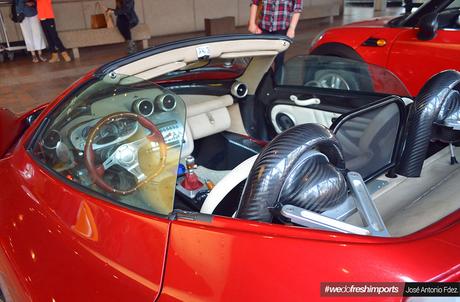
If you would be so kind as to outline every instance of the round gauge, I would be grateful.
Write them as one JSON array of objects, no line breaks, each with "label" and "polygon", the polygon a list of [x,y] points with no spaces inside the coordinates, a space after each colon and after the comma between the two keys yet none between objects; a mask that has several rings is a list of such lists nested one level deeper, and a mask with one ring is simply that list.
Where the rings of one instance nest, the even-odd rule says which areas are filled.
[{"label": "round gauge", "polygon": [[171,111],[175,109],[176,105],[176,101],[174,96],[170,94],[163,94],[165,95],[161,95],[156,98],[156,105],[163,111]]},{"label": "round gauge", "polygon": [[104,125],[100,128],[98,133],[95,138],[94,142],[99,145],[104,145],[108,144],[117,140],[117,139],[120,135],[117,125],[113,124],[108,124]]},{"label": "round gauge", "polygon": [[81,135],[85,140],[88,135],[91,129],[91,126],[87,126],[83,128],[81,132]]},{"label": "round gauge", "polygon": [[46,134],[43,140],[43,146],[47,149],[55,149],[60,141],[61,141],[61,138],[59,132],[55,130],[51,130],[50,132]]},{"label": "round gauge", "polygon": [[154,106],[151,100],[147,99],[138,99],[133,103],[133,107],[132,109],[134,112],[143,116],[150,116],[154,111]]}]

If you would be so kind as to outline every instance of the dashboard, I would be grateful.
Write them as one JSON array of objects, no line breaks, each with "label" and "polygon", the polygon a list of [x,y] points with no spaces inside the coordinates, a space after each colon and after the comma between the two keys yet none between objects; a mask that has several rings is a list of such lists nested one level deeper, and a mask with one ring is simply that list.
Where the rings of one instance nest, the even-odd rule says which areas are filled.
[{"label": "dashboard", "polygon": [[[36,132],[31,150],[33,156],[51,170],[61,175],[65,179],[122,203],[158,213],[169,214],[172,208],[176,177],[182,149],[187,147],[187,143],[193,145],[193,140],[186,137],[186,106],[181,97],[164,89],[154,83],[133,78],[113,81],[105,78],[93,78],[63,99],[45,118],[41,128]],[[86,144],[91,143],[90,149]]]},{"label": "dashboard", "polygon": [[[80,178],[79,182],[88,184],[92,181],[86,171],[84,152],[89,133],[101,119],[116,112],[128,112],[135,113],[150,120],[161,133],[168,149],[180,150],[185,140],[185,106],[178,96],[170,93],[165,93],[159,89],[146,89],[120,93],[98,98],[89,103],[86,98],[85,102],[73,103],[57,117],[55,124],[48,129],[41,140],[41,149],[47,162],[51,164],[56,171],[68,173],[70,178]],[[122,145],[150,134],[150,131],[141,126],[135,119],[123,118],[108,122],[101,126],[94,137],[92,148],[99,164],[106,160]]]},{"label": "dashboard", "polygon": [[[106,101],[113,103],[112,100],[102,100],[91,105],[91,109],[84,114],[74,117],[65,125],[60,129],[54,129],[44,136],[43,145],[46,149],[54,149],[60,143],[65,143],[67,136],[70,143],[69,145],[79,151],[83,151],[90,131],[103,117],[113,112],[113,107],[119,107],[115,111],[124,112],[132,112],[148,118],[155,124],[162,134],[166,143],[171,146],[181,145],[182,141],[183,125],[183,118],[173,112],[177,105],[176,97],[171,94],[160,94],[154,98],[133,96],[131,98],[127,97],[121,104],[119,103],[115,106],[106,103]],[[139,125],[135,120],[125,119],[104,125],[99,131],[98,136],[93,145],[93,150],[102,149],[127,140],[139,131]],[[104,112],[107,108],[111,108],[110,112]]]}]

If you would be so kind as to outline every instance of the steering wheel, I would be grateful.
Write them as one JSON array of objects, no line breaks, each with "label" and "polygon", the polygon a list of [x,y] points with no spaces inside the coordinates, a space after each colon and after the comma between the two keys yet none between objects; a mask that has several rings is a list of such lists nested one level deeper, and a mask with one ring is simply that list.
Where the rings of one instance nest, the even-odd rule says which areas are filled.
[{"label": "steering wheel", "polygon": [[[92,128],[87,137],[84,152],[85,165],[88,170],[91,177],[96,184],[102,189],[108,192],[124,195],[129,194],[133,192],[150,181],[161,173],[165,166],[167,154],[167,148],[163,136],[154,123],[145,117],[131,112],[117,112],[109,115],[103,118]],[[149,130],[151,134],[132,142],[121,145],[100,165],[96,166],[95,161],[95,154],[92,146],[96,135],[105,124],[126,118],[131,119],[135,119],[142,126]],[[116,164],[122,167],[136,177],[137,183],[134,187],[128,190],[118,190],[106,182],[103,178],[105,171]],[[147,145],[151,145],[154,141],[159,146],[160,158],[160,162],[159,166],[154,172],[147,176],[142,170],[140,166],[138,153],[141,148]]]}]

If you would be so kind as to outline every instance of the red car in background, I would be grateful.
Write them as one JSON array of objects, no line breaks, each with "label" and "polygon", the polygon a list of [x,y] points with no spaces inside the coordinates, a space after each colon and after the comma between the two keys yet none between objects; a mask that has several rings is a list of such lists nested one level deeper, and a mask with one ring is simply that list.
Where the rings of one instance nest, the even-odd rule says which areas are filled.
[{"label": "red car in background", "polygon": [[[460,0],[432,0],[427,2],[412,14],[396,17],[384,17],[353,23],[345,26],[329,29],[319,34],[312,42],[311,54],[335,56],[362,61],[384,67],[393,72],[398,78],[402,80],[410,92],[414,96],[418,94],[421,87],[431,76],[443,70],[450,69],[460,70],[460,56],[458,55],[460,47],[460,24],[459,20],[460,10]],[[350,78],[346,74],[329,76],[332,80],[349,82]]]}]

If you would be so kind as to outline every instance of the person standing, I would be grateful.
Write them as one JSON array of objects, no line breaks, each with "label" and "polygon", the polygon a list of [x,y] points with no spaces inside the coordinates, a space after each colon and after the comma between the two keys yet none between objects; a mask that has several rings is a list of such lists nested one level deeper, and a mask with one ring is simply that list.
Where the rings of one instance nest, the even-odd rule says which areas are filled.
[{"label": "person standing", "polygon": [[[303,0],[251,0],[250,7],[250,12],[248,28],[249,32],[256,34],[264,34],[285,35],[294,40],[296,28],[303,8]],[[275,72],[275,77],[279,79],[284,61],[284,53],[280,53],[275,59],[275,64],[274,68]],[[257,16],[259,12],[261,16]]]},{"label": "person standing", "polygon": [[36,6],[35,2],[31,1],[21,0],[15,0],[16,10],[17,14],[23,14],[24,18],[20,25],[21,29],[25,42],[27,50],[32,53],[32,61],[37,64],[40,60],[44,62],[46,61],[42,54],[42,50],[46,48],[43,32],[38,19],[37,14]]},{"label": "person standing", "polygon": [[116,25],[121,34],[127,42],[127,49],[129,54],[137,52],[136,43],[132,40],[131,29],[136,26],[139,22],[138,17],[134,9],[135,5],[134,0],[116,0],[116,9],[108,8],[107,7],[106,12],[113,12],[117,17]]},{"label": "person standing", "polygon": [[413,1],[411,0],[404,0],[405,14],[410,14],[412,10],[413,6]]},{"label": "person standing", "polygon": [[37,5],[38,17],[40,20],[49,48],[51,52],[51,57],[49,61],[51,63],[59,62],[60,60],[58,53],[60,53],[63,58],[66,62],[70,62],[71,59],[58,35],[56,29],[54,12],[52,6],[51,0],[37,0]]}]

